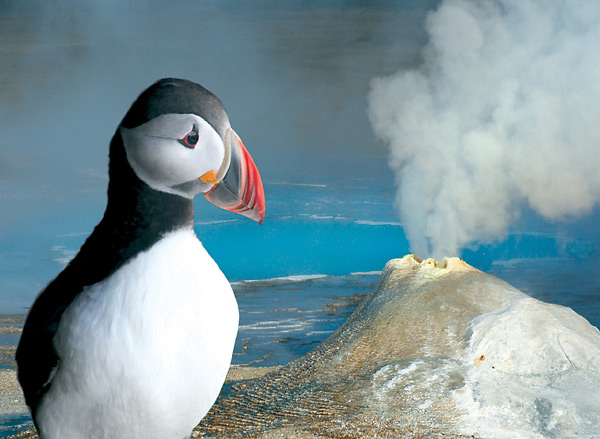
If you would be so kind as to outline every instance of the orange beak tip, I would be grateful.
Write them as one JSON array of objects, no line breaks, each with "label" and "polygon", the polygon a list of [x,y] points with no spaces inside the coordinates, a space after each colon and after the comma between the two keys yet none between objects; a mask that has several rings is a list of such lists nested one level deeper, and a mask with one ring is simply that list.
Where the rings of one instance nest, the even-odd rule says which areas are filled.
[{"label": "orange beak tip", "polygon": [[201,181],[207,184],[216,184],[219,182],[217,178],[216,172],[211,170],[202,175],[200,178]]}]

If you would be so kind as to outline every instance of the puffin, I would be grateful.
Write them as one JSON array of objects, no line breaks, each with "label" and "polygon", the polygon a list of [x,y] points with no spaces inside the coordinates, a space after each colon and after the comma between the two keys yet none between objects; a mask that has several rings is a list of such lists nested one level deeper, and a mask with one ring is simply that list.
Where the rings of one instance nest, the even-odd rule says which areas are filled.
[{"label": "puffin", "polygon": [[230,283],[195,235],[193,200],[199,193],[216,206],[246,216],[262,225],[265,215],[265,197],[262,181],[256,165],[236,132],[232,129],[223,104],[213,93],[192,81],[164,77],[141,93],[122,119],[110,143],[107,200],[104,215],[71,262],[38,295],[27,316],[16,354],[18,379],[41,439],[186,439],[215,402],[228,373],[238,328],[239,311]]}]

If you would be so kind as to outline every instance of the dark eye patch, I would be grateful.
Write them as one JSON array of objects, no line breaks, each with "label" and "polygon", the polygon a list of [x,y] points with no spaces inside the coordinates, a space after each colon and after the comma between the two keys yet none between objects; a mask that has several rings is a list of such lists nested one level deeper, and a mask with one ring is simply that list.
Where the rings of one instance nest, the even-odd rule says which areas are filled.
[{"label": "dark eye patch", "polygon": [[182,145],[188,148],[194,148],[197,144],[199,140],[198,128],[195,125],[192,130],[189,132],[181,139],[179,141]]}]

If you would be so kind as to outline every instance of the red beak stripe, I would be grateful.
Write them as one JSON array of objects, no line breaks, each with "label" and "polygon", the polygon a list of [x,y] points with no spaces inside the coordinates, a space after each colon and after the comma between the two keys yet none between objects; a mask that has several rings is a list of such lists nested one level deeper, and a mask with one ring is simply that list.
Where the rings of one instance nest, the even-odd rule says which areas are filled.
[{"label": "red beak stripe", "polygon": [[229,168],[222,181],[213,187],[205,196],[209,201],[218,207],[246,216],[262,224],[265,217],[265,195],[262,180],[254,161],[238,136],[232,129],[231,148],[231,162]]}]

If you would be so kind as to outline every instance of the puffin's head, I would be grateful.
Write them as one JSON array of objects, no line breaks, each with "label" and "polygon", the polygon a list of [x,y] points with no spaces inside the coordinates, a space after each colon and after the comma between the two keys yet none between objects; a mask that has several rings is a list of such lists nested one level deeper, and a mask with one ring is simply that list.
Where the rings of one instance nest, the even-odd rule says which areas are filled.
[{"label": "puffin's head", "polygon": [[244,215],[262,224],[265,213],[265,199],[262,181],[253,160],[240,139],[230,126],[229,119],[221,102],[216,96],[199,85],[186,80],[167,78],[158,81],[143,92],[133,104],[121,123],[119,128],[128,162],[138,178],[154,189],[191,199],[200,193],[218,207]]}]

